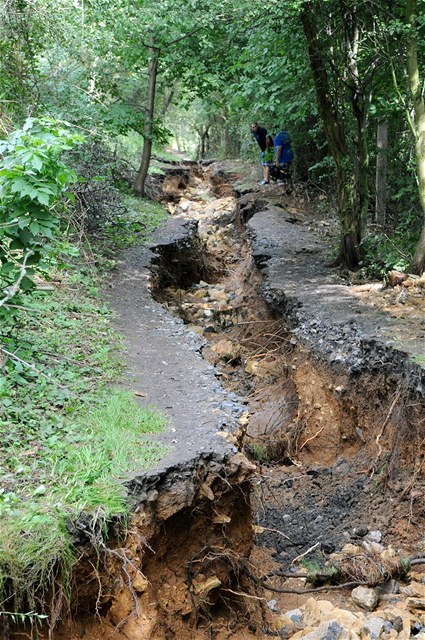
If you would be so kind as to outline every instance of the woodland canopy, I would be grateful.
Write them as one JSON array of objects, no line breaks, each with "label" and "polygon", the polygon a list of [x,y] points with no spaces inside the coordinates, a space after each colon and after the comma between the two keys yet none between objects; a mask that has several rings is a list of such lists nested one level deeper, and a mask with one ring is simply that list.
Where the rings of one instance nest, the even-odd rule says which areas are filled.
[{"label": "woodland canopy", "polygon": [[[27,220],[14,239],[31,261],[38,261],[44,231],[57,223],[49,218],[55,193],[45,193],[44,201],[23,176],[7,174],[12,164],[6,160],[18,152],[11,147],[10,135],[21,129],[28,117],[44,119],[45,131],[70,124],[69,136],[84,137],[85,144],[74,152],[71,165],[83,179],[91,180],[83,159],[101,144],[105,165],[128,163],[134,193],[144,196],[152,152],[168,143],[196,158],[239,157],[254,161],[256,150],[249,133],[249,123],[255,119],[272,131],[284,126],[291,135],[296,155],[296,176],[329,194],[329,207],[338,211],[341,237],[336,261],[352,270],[384,249],[381,240],[392,236],[400,260],[384,265],[423,272],[425,263],[425,112],[423,94],[425,13],[423,0],[321,0],[293,0],[289,2],[246,0],[72,0],[1,0],[0,77],[0,136],[9,140],[7,154],[4,145],[2,224],[9,224],[14,215],[19,215],[18,199],[31,199],[30,216],[35,216],[32,228]],[[24,172],[39,170],[46,140],[39,138],[37,153],[29,156]],[[59,163],[56,169],[50,164],[50,179],[56,182],[55,169],[60,173],[65,187],[65,170]],[[37,215],[38,205],[45,206],[43,223]],[[1,261],[7,263],[7,251],[3,246]],[[38,157],[37,165],[30,167],[33,157]],[[123,174],[115,167],[114,179]],[[59,146],[68,145],[60,135]]]}]

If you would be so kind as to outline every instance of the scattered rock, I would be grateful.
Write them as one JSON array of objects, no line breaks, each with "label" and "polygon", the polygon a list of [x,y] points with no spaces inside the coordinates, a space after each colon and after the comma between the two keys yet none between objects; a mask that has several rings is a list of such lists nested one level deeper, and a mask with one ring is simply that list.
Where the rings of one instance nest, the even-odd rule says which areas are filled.
[{"label": "scattered rock", "polygon": [[212,520],[214,523],[215,524],[227,524],[231,522],[231,518],[228,516],[224,514],[218,514],[214,516]]},{"label": "scattered rock", "polygon": [[392,621],[392,625],[394,629],[397,633],[400,633],[403,629],[403,620],[400,616],[396,616]]},{"label": "scattered rock", "polygon": [[375,589],[359,586],[352,590],[351,596],[354,602],[360,607],[368,611],[373,611],[376,607],[378,603],[378,595]]},{"label": "scattered rock", "polygon": [[303,618],[303,614],[301,610],[302,609],[292,609],[294,610],[287,611],[284,615],[288,618],[293,622],[301,622]]},{"label": "scattered rock", "polygon": [[277,605],[277,601],[274,599],[273,599],[269,601],[268,600],[267,605],[272,612],[277,613],[279,612],[279,609]]},{"label": "scattered rock", "polygon": [[193,581],[194,591],[197,596],[203,596],[207,594],[212,590],[220,586],[221,582],[217,576],[213,576],[202,582]]},{"label": "scattered rock", "polygon": [[[292,636],[292,640],[298,640],[302,638],[305,640],[337,640],[341,637],[345,630],[335,621],[332,621],[323,623],[315,629],[305,633],[306,630],[301,631]],[[344,636],[348,638],[348,633]]]},{"label": "scattered rock", "polygon": [[132,584],[135,592],[139,594],[145,592],[149,585],[149,583],[145,576],[139,571],[138,571],[132,579]]},{"label": "scattered rock", "polygon": [[386,621],[379,617],[370,617],[367,622],[364,628],[368,629],[368,634],[371,640],[378,640],[380,637],[385,627]]},{"label": "scattered rock", "polygon": [[380,555],[385,550],[383,546],[384,545],[379,544],[379,543],[367,540],[364,540],[362,544],[363,544],[364,549],[368,552],[373,554]]},{"label": "scattered rock", "polygon": [[411,597],[407,599],[406,604],[409,609],[416,609],[425,610],[425,598],[421,598]]},{"label": "scattered rock", "polygon": [[240,349],[238,345],[228,339],[222,339],[210,348],[217,354],[217,356],[221,359],[227,362],[232,362],[237,360],[240,354]]},{"label": "scattered rock", "polygon": [[379,597],[386,595],[393,594],[398,594],[400,591],[400,585],[395,579],[391,579],[381,584],[376,587]]},{"label": "scattered rock", "polygon": [[341,554],[339,555],[357,555],[362,554],[362,550],[361,547],[349,543],[349,544],[344,545],[344,546],[341,550]]},{"label": "scattered rock", "polygon": [[412,581],[409,585],[401,588],[401,592],[409,596],[416,598],[425,598],[425,585],[422,584],[415,581]]},{"label": "scattered rock", "polygon": [[277,377],[281,372],[282,368],[282,364],[279,359],[271,359],[267,360],[264,358],[260,359],[254,358],[250,358],[245,365],[245,372],[251,375],[254,375],[260,378]]},{"label": "scattered rock", "polygon": [[370,531],[367,535],[368,542],[369,541],[380,543],[382,540],[382,535],[381,531],[377,530],[373,531]]}]

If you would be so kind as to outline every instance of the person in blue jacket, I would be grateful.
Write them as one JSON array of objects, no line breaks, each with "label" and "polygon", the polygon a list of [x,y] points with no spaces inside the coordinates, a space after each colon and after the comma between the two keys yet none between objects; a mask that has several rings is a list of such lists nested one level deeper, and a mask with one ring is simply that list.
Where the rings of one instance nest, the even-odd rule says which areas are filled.
[{"label": "person in blue jacket", "polygon": [[251,124],[251,132],[254,138],[258,144],[262,152],[264,152],[266,148],[266,139],[267,131],[264,127],[260,127],[256,121]]},{"label": "person in blue jacket", "polygon": [[278,182],[282,181],[289,183],[286,193],[291,194],[293,187],[293,182],[291,172],[291,167],[294,156],[293,151],[292,153],[290,138],[285,130],[281,130],[274,138],[275,164],[279,169],[281,178]]},{"label": "person in blue jacket", "polygon": [[289,169],[294,157],[291,147],[291,143],[288,135],[286,131],[282,130],[276,135],[274,139],[275,155],[275,162],[276,166],[283,168],[284,164]]}]

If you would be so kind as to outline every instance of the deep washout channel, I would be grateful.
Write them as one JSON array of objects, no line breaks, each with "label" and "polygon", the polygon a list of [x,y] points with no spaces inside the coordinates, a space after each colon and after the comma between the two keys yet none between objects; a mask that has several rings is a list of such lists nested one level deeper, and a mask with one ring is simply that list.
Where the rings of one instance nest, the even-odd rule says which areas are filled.
[{"label": "deep washout channel", "polygon": [[[231,213],[227,187],[219,184],[220,171],[214,175],[208,193],[214,192],[217,198],[205,206],[205,184],[196,179],[173,204],[175,215],[197,221],[198,267],[194,253],[188,261],[183,250],[175,254],[169,249],[158,258],[158,265],[168,265],[167,278],[156,278],[155,294],[171,311],[182,317],[189,328],[207,339],[201,353],[217,368],[217,375],[230,393],[230,401],[240,413],[236,432],[222,434],[259,465],[253,494],[256,546],[251,558],[256,566],[267,566],[271,575],[280,575],[274,586],[279,592],[285,581],[285,572],[293,571],[293,560],[307,555],[311,566],[339,560],[341,550],[348,552],[386,554],[404,559],[423,553],[423,476],[420,471],[423,460],[423,407],[413,389],[402,389],[403,376],[376,371],[374,348],[379,355],[379,346],[368,347],[371,366],[355,379],[313,354],[299,338],[300,330],[287,323],[284,313],[264,301],[269,297],[262,272],[267,256],[253,255],[252,233],[245,223],[270,205],[256,195],[240,198]],[[348,332],[342,329],[339,317],[336,326],[328,327],[341,345]],[[377,443],[383,437],[382,453],[388,446],[388,454],[376,455]],[[422,617],[415,610],[411,615],[412,627]],[[393,358],[395,371],[400,357],[396,352],[386,355]],[[308,595],[282,596],[304,602]],[[180,268],[171,277],[169,264],[178,264]],[[401,445],[400,436],[407,428],[410,432]],[[351,600],[343,597],[348,607],[353,606]],[[283,590],[295,590],[285,583]],[[320,324],[314,318],[310,325]]]},{"label": "deep washout channel", "polygon": [[[415,522],[424,523],[421,502],[410,490],[419,491],[420,474],[404,474],[410,456],[408,445],[403,452],[405,464],[388,488],[372,447],[391,408],[394,389],[367,374],[350,388],[344,376],[313,356],[280,309],[273,310],[265,295],[263,265],[268,257],[253,253],[249,221],[269,205],[255,194],[238,200],[219,166],[175,168],[165,179],[163,191],[173,217],[166,231],[159,235],[148,252],[134,249],[112,281],[111,302],[119,314],[118,325],[124,333],[128,367],[127,384],[143,404],[156,404],[170,417],[170,430],[162,437],[170,452],[157,468],[124,481],[133,512],[126,533],[117,528],[103,548],[94,548],[83,519],[79,528],[81,556],[75,570],[70,614],[51,634],[57,640],[201,638],[302,637],[319,627],[324,638],[330,627],[336,637],[373,637],[371,617],[384,620],[377,637],[409,637],[414,625],[425,625],[422,614],[406,605],[407,594],[382,595],[377,613],[366,613],[350,599],[350,590],[324,591],[311,600],[305,576],[332,557],[360,582],[366,577],[344,561],[351,550],[355,558],[372,553],[376,565],[381,566],[381,555],[413,557],[420,537]],[[391,441],[400,418],[394,407],[388,416],[384,443]],[[412,423],[422,415],[414,406],[408,415]],[[419,584],[423,577],[419,567],[410,584]],[[390,577],[402,579],[397,562]],[[48,632],[39,631],[39,638],[48,638]],[[301,567],[304,556],[310,566]]]}]

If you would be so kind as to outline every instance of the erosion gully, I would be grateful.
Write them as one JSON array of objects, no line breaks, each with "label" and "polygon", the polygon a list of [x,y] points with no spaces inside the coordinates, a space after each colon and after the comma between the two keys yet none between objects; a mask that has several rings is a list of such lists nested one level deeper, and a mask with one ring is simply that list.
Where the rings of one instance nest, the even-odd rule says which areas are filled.
[{"label": "erosion gully", "polygon": [[[70,614],[51,636],[60,640],[210,638],[351,638],[424,637],[425,577],[420,564],[406,582],[397,582],[401,575],[398,551],[410,558],[423,555],[424,504],[417,461],[402,451],[399,458],[388,456],[376,463],[376,439],[397,445],[397,429],[402,416],[395,416],[390,407],[396,388],[382,387],[382,381],[366,375],[347,391],[344,381],[326,363],[317,361],[291,330],[284,315],[271,310],[264,300],[261,260],[253,258],[247,221],[265,204],[256,194],[240,200],[220,166],[187,165],[169,169],[161,186],[163,198],[173,217],[195,221],[191,241],[160,246],[151,277],[153,295],[170,313],[182,318],[188,330],[202,337],[202,354],[214,367],[215,375],[227,391],[227,398],[217,398],[217,407],[232,411],[234,428],[220,433],[236,452],[233,461],[206,463],[180,473],[178,483],[170,470],[170,479],[146,494],[145,509],[134,516],[124,545],[100,562],[90,551],[75,573],[77,588]],[[312,592],[304,576],[330,559],[349,560],[345,574],[351,588],[322,587],[324,592]],[[383,584],[378,612],[368,613],[349,598],[354,583],[369,582]],[[190,482],[192,499],[177,508],[180,484],[186,488]],[[370,564],[382,574],[373,578]],[[417,598],[417,609],[405,600]],[[208,531],[208,544],[201,543]],[[424,415],[416,412],[418,424]]]}]

